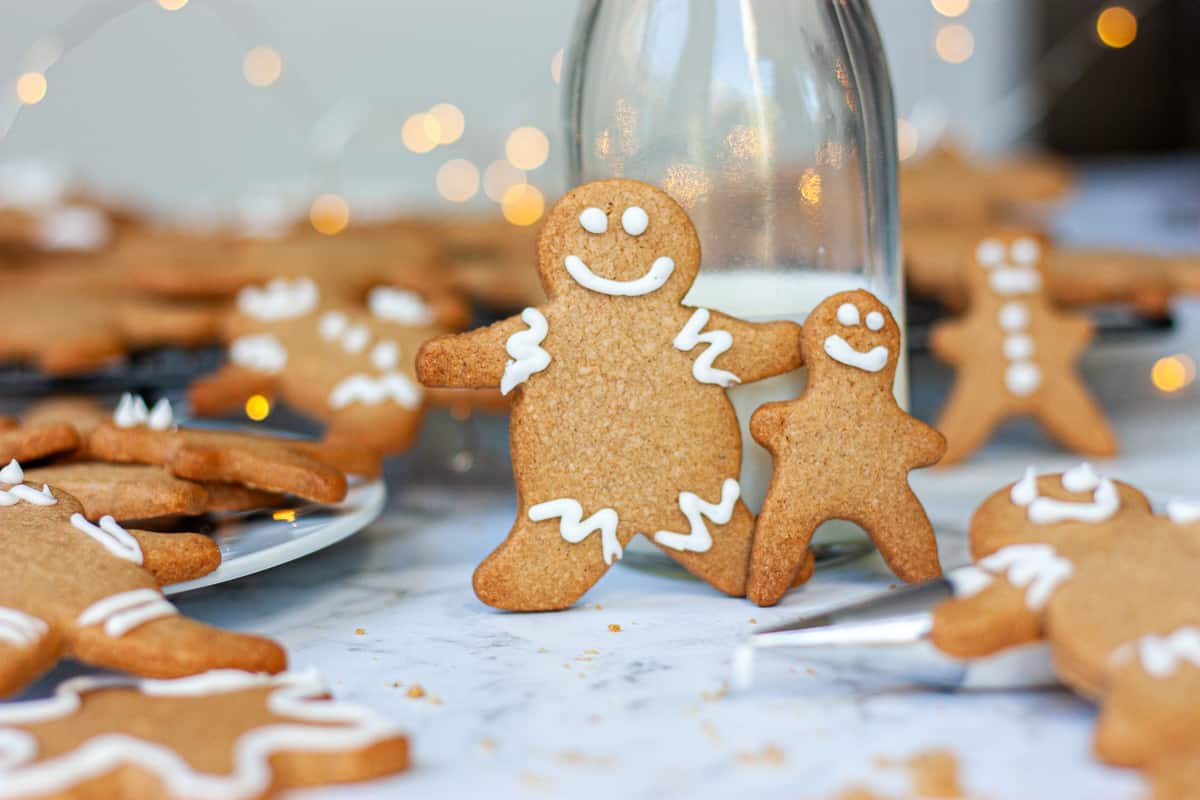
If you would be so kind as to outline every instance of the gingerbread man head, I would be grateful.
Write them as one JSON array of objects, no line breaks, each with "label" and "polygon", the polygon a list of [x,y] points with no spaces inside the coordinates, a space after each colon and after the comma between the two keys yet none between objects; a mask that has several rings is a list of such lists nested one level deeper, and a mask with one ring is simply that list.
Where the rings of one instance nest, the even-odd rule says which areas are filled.
[{"label": "gingerbread man head", "polygon": [[680,302],[696,278],[700,264],[700,244],[686,212],[664,192],[647,184],[615,179],[588,183],[566,194],[551,210],[538,242],[538,266],[542,282],[550,297],[600,295],[616,297],[646,297],[673,304]]},{"label": "gingerbread man head", "polygon": [[898,325],[886,305],[867,291],[855,290],[835,294],[822,301],[809,315],[804,325],[802,343],[806,363],[814,380],[834,380],[854,386],[867,386],[870,390],[891,392],[899,354],[901,338]]},{"label": "gingerbread man head", "polygon": [[1045,294],[1043,257],[1047,244],[1043,237],[1030,231],[1014,230],[996,233],[980,241],[971,255],[971,265],[968,271],[968,280],[973,296],[992,295],[1002,302],[1021,302]]}]

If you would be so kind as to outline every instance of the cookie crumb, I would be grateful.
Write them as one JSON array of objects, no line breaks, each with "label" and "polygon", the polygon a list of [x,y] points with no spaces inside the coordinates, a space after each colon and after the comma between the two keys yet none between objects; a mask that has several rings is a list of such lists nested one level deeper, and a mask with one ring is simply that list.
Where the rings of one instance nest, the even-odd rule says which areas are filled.
[{"label": "cookie crumb", "polygon": [[480,747],[483,752],[488,753],[494,753],[497,748],[495,740],[489,737],[485,737],[480,742]]},{"label": "cookie crumb", "polygon": [[589,656],[599,655],[600,651],[596,649],[587,649],[583,651],[585,655],[591,655]]},{"label": "cookie crumb", "polygon": [[360,627],[355,629],[355,635],[356,635],[360,636],[365,635],[365,629]]},{"label": "cookie crumb", "polygon": [[542,647],[541,647],[536,651],[540,654],[544,654],[549,652],[548,648]]},{"label": "cookie crumb", "polygon": [[807,667],[805,670],[806,674],[813,676],[817,675],[817,674],[816,670],[812,667]]},{"label": "cookie crumb", "polygon": [[721,741],[714,723],[709,720],[701,720],[701,728],[706,737],[715,743],[719,743]]},{"label": "cookie crumb", "polygon": [[556,782],[551,778],[531,772],[522,772],[520,778],[521,782],[526,788],[546,790],[552,789],[556,786]]},{"label": "cookie crumb", "polygon": [[442,699],[438,696],[429,696],[429,703],[432,705],[438,706],[442,705]]},{"label": "cookie crumb", "polygon": [[764,766],[775,767],[782,766],[786,761],[786,755],[782,749],[776,745],[768,743],[758,753],[741,751],[736,755],[739,763],[748,766]]},{"label": "cookie crumb", "polygon": [[404,686],[403,682],[399,680],[395,681],[391,684],[393,688],[400,688]]},{"label": "cookie crumb", "polygon": [[620,632],[622,629],[620,625],[615,623],[611,623],[607,625],[609,632]]},{"label": "cookie crumb", "polygon": [[420,683],[415,683],[411,686],[410,686],[406,693],[409,698],[417,699],[426,696],[426,691]]},{"label": "cookie crumb", "polygon": [[728,684],[723,681],[718,689],[714,691],[701,691],[701,699],[706,702],[718,701],[724,698],[728,693]]},{"label": "cookie crumb", "polygon": [[938,798],[961,798],[965,796],[958,774],[959,765],[956,756],[948,750],[932,750],[919,753],[908,759],[905,765],[909,773],[914,793],[917,797]]},{"label": "cookie crumb", "polygon": [[601,604],[597,603],[595,604],[594,605],[594,609],[600,611],[604,608]]},{"label": "cookie crumb", "polygon": [[753,625],[757,624],[757,620],[755,617],[751,617],[750,619],[749,617],[749,623]]}]

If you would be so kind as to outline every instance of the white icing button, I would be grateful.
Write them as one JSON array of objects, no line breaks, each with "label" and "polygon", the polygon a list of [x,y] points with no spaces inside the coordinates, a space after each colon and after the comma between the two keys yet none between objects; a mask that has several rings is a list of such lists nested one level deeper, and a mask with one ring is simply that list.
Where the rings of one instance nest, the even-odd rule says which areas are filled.
[{"label": "white icing button", "polygon": [[371,335],[369,330],[366,325],[356,325],[348,328],[342,336],[341,341],[343,349],[347,352],[352,353],[357,353],[362,351],[370,341]]},{"label": "white icing button", "polygon": [[1010,492],[1010,498],[1013,503],[1020,506],[1028,506],[1038,497],[1037,476],[1034,466],[1028,466],[1021,480],[1014,484]]},{"label": "white icing button", "polygon": [[884,317],[879,311],[871,311],[866,318],[866,324],[867,328],[873,331],[878,331],[882,329],[885,323]]},{"label": "white icing button", "polygon": [[1009,331],[1018,331],[1023,329],[1028,325],[1029,313],[1025,304],[1018,302],[1010,302],[1003,305],[999,311],[999,323],[1002,329]]},{"label": "white icing button", "polygon": [[838,307],[837,314],[837,318],[840,324],[847,327],[856,326],[860,324],[860,318],[859,311],[855,305],[851,303],[843,303]]},{"label": "white icing button", "polygon": [[626,233],[633,236],[640,236],[647,229],[649,220],[647,212],[640,207],[634,206],[626,209],[622,215],[622,226]]},{"label": "white icing button", "polygon": [[1040,246],[1036,240],[1028,237],[1023,237],[1016,240],[1012,245],[1010,250],[1010,254],[1014,261],[1026,265],[1036,262],[1040,254]]},{"label": "white icing button", "polygon": [[319,323],[319,333],[322,338],[326,340],[333,340],[339,337],[345,330],[348,324],[345,314],[337,311],[330,311],[321,316]]},{"label": "white icing button", "polygon": [[976,250],[976,259],[982,265],[988,267],[994,266],[1000,263],[1004,257],[1004,248],[1000,241],[993,239],[987,239],[980,243]]},{"label": "white icing button", "polygon": [[607,231],[608,223],[608,219],[604,211],[596,207],[590,207],[585,209],[580,215],[579,220],[582,227],[590,233],[597,234],[602,234]]},{"label": "white icing button", "polygon": [[1041,371],[1033,362],[1022,361],[1010,364],[1005,373],[1005,383],[1010,392],[1018,396],[1026,396],[1036,391],[1041,384]]},{"label": "white icing button", "polygon": [[1031,336],[1024,334],[1011,334],[1004,339],[1003,350],[1006,359],[1012,361],[1021,361],[1030,359],[1034,352],[1034,343]]},{"label": "white icing button", "polygon": [[23,483],[24,478],[23,469],[14,457],[3,469],[0,469],[0,482],[11,484]]},{"label": "white icing button", "polygon": [[396,343],[390,340],[386,340],[378,343],[373,347],[371,354],[372,363],[376,369],[383,371],[387,371],[395,368],[399,359],[399,349]]}]

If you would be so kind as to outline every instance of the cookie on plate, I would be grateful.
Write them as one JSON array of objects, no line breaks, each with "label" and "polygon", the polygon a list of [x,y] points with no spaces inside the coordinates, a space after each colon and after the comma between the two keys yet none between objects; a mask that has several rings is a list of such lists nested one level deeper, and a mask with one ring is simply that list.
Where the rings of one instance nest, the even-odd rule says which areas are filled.
[{"label": "cookie on plate", "polygon": [[18,424],[14,422],[8,426],[0,426],[0,464],[15,459],[22,462],[29,462],[70,453],[78,448],[81,442],[80,436],[73,426],[64,422],[55,422],[40,424]]}]

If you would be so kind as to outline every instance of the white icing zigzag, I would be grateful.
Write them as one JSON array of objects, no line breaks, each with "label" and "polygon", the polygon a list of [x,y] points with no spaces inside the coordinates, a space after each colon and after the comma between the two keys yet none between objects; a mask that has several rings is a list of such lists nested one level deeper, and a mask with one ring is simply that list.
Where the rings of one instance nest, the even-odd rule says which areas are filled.
[{"label": "white icing zigzag", "polygon": [[662,546],[681,551],[706,552],[712,547],[712,538],[702,517],[706,516],[714,522],[721,525],[728,523],[740,494],[740,487],[736,480],[729,478],[723,482],[720,504],[709,503],[694,493],[685,491],[679,494],[679,506],[691,526],[688,534],[669,531],[657,531],[652,538]]},{"label": "white icing zigzag", "polygon": [[106,636],[118,638],[142,625],[159,618],[178,614],[178,610],[162,596],[158,590],[146,588],[118,593],[97,601],[85,609],[76,620],[78,627],[87,627],[103,623]]},{"label": "white icing zigzag", "polygon": [[560,517],[559,534],[568,542],[574,544],[580,543],[594,531],[599,530],[601,534],[602,550],[605,563],[610,565],[622,556],[622,548],[617,537],[618,515],[613,508],[603,508],[583,520],[583,506],[577,501],[568,497],[545,502],[532,506],[527,514],[532,521],[542,521]]},{"label": "white icing zigzag", "polygon": [[319,298],[319,292],[315,283],[309,278],[297,278],[293,280],[281,277],[272,280],[263,287],[246,286],[237,295],[237,307],[242,313],[260,320],[270,321],[294,318],[310,313],[317,305]]},{"label": "white icing zigzag", "polygon": [[[231,670],[220,670],[182,679],[133,681],[125,678],[77,678],[62,683],[50,699],[8,704],[0,709],[0,737],[0,799],[61,793],[95,775],[104,774],[130,763],[161,779],[164,794],[174,797],[219,798],[233,800],[260,796],[272,787],[271,755],[281,751],[330,752],[357,750],[397,734],[394,725],[370,711],[327,701],[325,687],[314,671],[271,676]],[[112,687],[131,687],[147,695],[162,697],[195,697],[273,686],[266,705],[272,713],[298,721],[269,725],[248,731],[231,744],[233,770],[229,775],[197,772],[177,753],[163,745],[125,735],[100,733],[75,750],[33,764],[40,750],[35,737],[12,726],[65,718],[81,709],[83,692]]]},{"label": "white icing zigzag", "polygon": [[1174,674],[1181,663],[1189,663],[1200,668],[1200,627],[1183,627],[1166,636],[1150,634],[1143,637],[1136,643],[1137,652],[1144,670],[1154,678],[1167,678]]},{"label": "white icing zigzag", "polygon": [[741,382],[733,372],[713,368],[714,359],[729,350],[733,343],[733,336],[726,330],[714,330],[707,333],[701,333],[710,320],[710,313],[707,309],[697,308],[672,343],[676,349],[686,352],[691,350],[701,343],[705,343],[709,345],[695,360],[692,371],[695,378],[699,382],[713,384],[728,388]]},{"label": "white icing zigzag", "polygon": [[70,519],[72,526],[93,539],[114,555],[137,564],[143,564],[143,553],[137,540],[115,521],[111,515],[102,516],[98,526],[90,522],[82,514],[75,512]]},{"label": "white icing zigzag", "polygon": [[529,328],[513,334],[506,340],[506,350],[511,358],[506,364],[500,387],[502,395],[506,395],[532,375],[547,368],[551,361],[551,355],[540,346],[548,332],[548,324],[544,316],[538,309],[531,307],[522,311],[521,319]]},{"label": "white icing zigzag", "polygon": [[28,647],[38,642],[49,630],[48,625],[42,620],[20,611],[11,608],[0,606],[0,642],[6,642],[17,647]]},{"label": "white icing zigzag", "polygon": [[43,506],[56,505],[57,500],[46,483],[40,491],[22,483],[24,479],[24,473],[19,463],[14,459],[0,471],[0,483],[12,484],[8,490],[0,489],[0,506],[13,506],[23,501],[32,505]]},{"label": "white icing zigzag", "polygon": [[390,400],[406,408],[418,408],[422,399],[422,390],[406,376],[397,372],[389,372],[378,376],[356,373],[344,379],[335,385],[331,391],[329,401],[332,408],[339,409],[354,403],[373,405]]},{"label": "white icing zigzag", "polygon": [[1074,568],[1070,561],[1057,555],[1052,546],[1044,544],[1024,544],[1005,547],[980,560],[976,565],[982,570],[996,574],[1004,574],[1010,584],[1016,587],[1026,589],[1025,598],[1027,605],[1034,610],[1042,609],[1060,583],[1073,575]]}]

